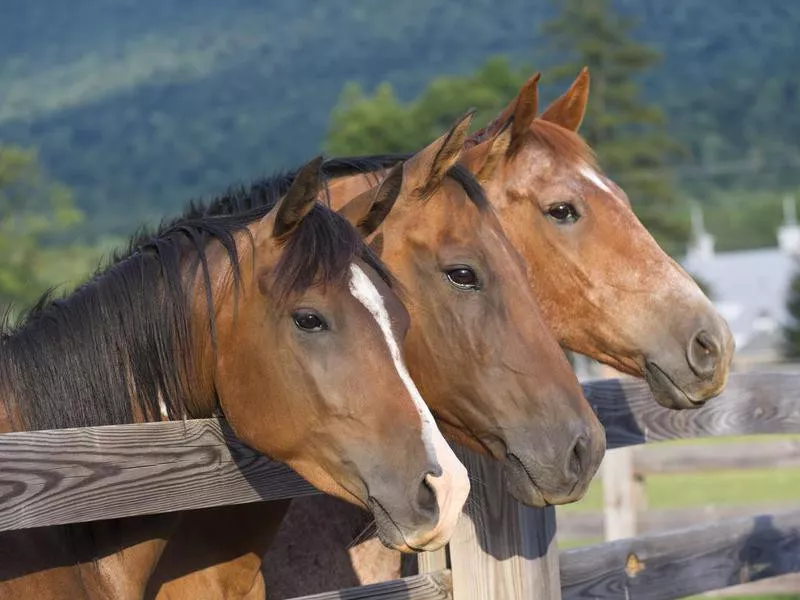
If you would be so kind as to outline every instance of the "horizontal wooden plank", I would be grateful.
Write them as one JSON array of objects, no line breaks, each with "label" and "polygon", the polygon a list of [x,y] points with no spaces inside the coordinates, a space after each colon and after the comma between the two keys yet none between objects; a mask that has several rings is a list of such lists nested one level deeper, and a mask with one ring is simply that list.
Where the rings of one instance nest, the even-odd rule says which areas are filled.
[{"label": "horizontal wooden plank", "polygon": [[[637,529],[640,534],[667,531],[710,523],[717,520],[748,517],[752,515],[780,513],[793,509],[797,503],[790,506],[786,504],[765,504],[734,506],[722,506],[716,505],[671,509],[648,509],[637,514]],[[604,520],[602,511],[593,511],[557,510],[557,534],[559,541],[604,537]]]},{"label": "horizontal wooden plank", "polygon": [[634,472],[641,475],[685,473],[706,471],[769,468],[800,468],[800,439],[765,439],[757,441],[733,441],[722,444],[663,445],[657,444],[636,448],[634,454]]},{"label": "horizontal wooden plank", "polygon": [[[721,590],[709,592],[703,595],[710,598],[715,597],[733,597],[772,596],[793,595],[795,598],[800,591],[800,574],[795,573],[735,586]],[[791,600],[790,597],[785,600]]]},{"label": "horizontal wooden plank", "polygon": [[800,433],[800,372],[750,372],[732,374],[724,392],[700,409],[676,411],[662,407],[655,402],[643,381],[630,378],[600,380],[583,383],[584,393],[605,427],[608,447],[612,448],[668,439],[774,433]]},{"label": "horizontal wooden plank", "polygon": [[452,584],[451,573],[448,569],[436,572],[384,582],[335,591],[305,596],[294,600],[354,600],[371,599],[394,600],[452,600]]},{"label": "horizontal wooden plank", "polygon": [[286,466],[263,457],[237,440],[223,420],[205,419],[177,422],[98,427],[0,435],[0,531],[76,522],[301,496],[318,492]]},{"label": "horizontal wooden plank", "polygon": [[[0,435],[0,530],[67,523],[291,497],[315,493],[311,487],[285,467],[261,457],[236,440],[222,420],[211,419],[180,422],[142,424]],[[698,411],[672,411],[656,405],[643,382],[631,379],[595,381],[584,385],[587,397],[606,426],[609,448],[678,437],[800,432],[800,373],[745,373],[732,375],[725,393]]]},{"label": "horizontal wooden plank", "polygon": [[562,595],[565,600],[582,598],[656,600],[677,598],[794,572],[800,572],[800,510],[774,515],[761,515],[623,540],[561,552]]}]

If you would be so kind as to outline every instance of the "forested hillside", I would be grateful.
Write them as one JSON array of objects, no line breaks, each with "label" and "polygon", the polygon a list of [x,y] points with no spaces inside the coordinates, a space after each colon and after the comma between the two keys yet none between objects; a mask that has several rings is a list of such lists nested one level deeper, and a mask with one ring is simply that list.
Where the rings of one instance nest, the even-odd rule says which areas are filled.
[{"label": "forested hillside", "polygon": [[[82,226],[87,233],[130,231],[140,220],[172,213],[187,200],[301,161],[320,149],[329,121],[329,114],[347,81],[359,81],[367,91],[382,80],[390,81],[401,98],[411,98],[438,75],[470,73],[493,55],[503,54],[534,69],[559,63],[560,56],[540,40],[539,25],[557,9],[550,0],[408,0],[392,3],[363,0],[226,0],[70,0],[4,0],[0,16],[0,142],[36,147],[47,171],[67,185],[87,217]],[[618,0],[614,6],[641,21],[635,35],[663,52],[664,60],[644,76],[645,94],[668,114],[670,132],[687,150],[677,170],[680,185],[702,198],[720,198],[719,188],[788,189],[798,185],[800,118],[798,94],[800,3],[781,0],[746,2],[731,0]]]}]

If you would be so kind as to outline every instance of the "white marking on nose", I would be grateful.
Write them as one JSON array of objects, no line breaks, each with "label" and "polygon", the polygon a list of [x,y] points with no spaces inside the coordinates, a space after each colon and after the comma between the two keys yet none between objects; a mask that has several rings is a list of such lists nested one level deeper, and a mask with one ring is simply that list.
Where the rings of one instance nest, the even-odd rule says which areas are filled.
[{"label": "white marking on nose", "polygon": [[586,179],[602,190],[616,197],[610,188],[595,170],[588,166],[583,166],[580,170],[581,175]]},{"label": "white marking on nose", "polygon": [[439,510],[439,522],[431,529],[425,532],[421,538],[407,541],[420,550],[434,550],[445,544],[451,536],[470,490],[470,485],[466,469],[453,452],[438,429],[432,415],[412,379],[404,363],[399,346],[392,330],[389,316],[382,297],[378,290],[360,267],[351,263],[351,279],[349,283],[350,292],[370,313],[376,321],[385,338],[395,369],[406,388],[420,416],[422,427],[422,439],[428,453],[435,458],[442,470],[441,477],[426,476],[426,480],[435,493]]}]

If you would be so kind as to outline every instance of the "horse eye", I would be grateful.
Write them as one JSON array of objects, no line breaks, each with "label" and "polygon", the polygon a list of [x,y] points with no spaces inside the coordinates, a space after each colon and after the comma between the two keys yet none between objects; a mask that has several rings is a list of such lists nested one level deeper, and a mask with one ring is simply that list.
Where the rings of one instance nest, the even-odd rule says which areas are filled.
[{"label": "horse eye", "polygon": [[445,273],[449,281],[455,286],[460,289],[469,289],[473,290],[478,289],[479,285],[478,278],[474,270],[469,267],[461,266],[447,270]]},{"label": "horse eye", "polygon": [[574,223],[581,217],[574,205],[567,203],[561,203],[553,206],[548,209],[548,215],[558,222],[561,223]]},{"label": "horse eye", "polygon": [[327,330],[328,326],[324,319],[314,312],[308,311],[298,311],[293,314],[294,323],[301,330],[312,332],[317,332]]}]

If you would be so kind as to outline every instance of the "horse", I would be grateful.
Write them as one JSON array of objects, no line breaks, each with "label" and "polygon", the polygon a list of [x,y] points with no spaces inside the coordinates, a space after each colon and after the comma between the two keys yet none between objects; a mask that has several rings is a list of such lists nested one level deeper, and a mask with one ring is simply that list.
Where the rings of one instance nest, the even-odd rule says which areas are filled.
[{"label": "horse", "polygon": [[[574,501],[583,495],[603,456],[606,436],[582,393],[569,363],[544,322],[527,283],[524,264],[507,239],[479,185],[464,167],[459,164],[472,114],[468,113],[442,136],[392,170],[380,184],[356,197],[345,215],[371,243],[400,284],[412,319],[404,347],[410,372],[448,438],[502,461],[513,494],[521,501],[533,506]],[[208,517],[199,510],[182,527],[183,534],[173,536],[152,581],[158,598],[209,598],[216,594],[237,598],[238,581],[254,577],[244,565],[254,566],[266,548],[258,542],[257,508],[246,513],[235,506],[225,512],[229,529],[238,533],[235,539],[222,541],[232,549],[212,567],[202,556],[213,553],[222,554],[219,539],[208,536],[204,545],[196,533]],[[198,214],[211,215],[253,209],[252,204],[219,204],[197,208]],[[358,172],[367,166],[355,161],[341,167]],[[246,200],[258,202],[259,195],[251,192]],[[246,538],[253,539],[248,551]]]},{"label": "horse", "polygon": [[[570,87],[537,118],[539,73],[529,78],[518,95],[494,121],[468,138],[463,161],[475,171],[509,238],[526,260],[529,282],[552,329],[565,348],[590,357],[627,374],[646,379],[657,402],[672,409],[695,409],[720,393],[726,383],[734,351],[734,339],[727,324],[691,277],[659,247],[634,213],[626,193],[601,171],[591,150],[577,133],[588,105],[589,69],[583,69]],[[325,188],[334,208],[340,208],[387,173],[404,156],[372,157],[384,167],[363,177],[341,177]]]},{"label": "horse", "polygon": [[[112,264],[64,299],[43,298],[18,326],[5,325],[0,342],[0,428],[1,432],[170,420],[224,415],[237,437],[256,450],[285,463],[322,491],[372,511],[383,543],[406,553],[441,547],[449,539],[470,489],[466,471],[444,439],[407,371],[400,348],[410,320],[392,276],[347,221],[317,202],[321,159],[317,158],[302,168],[283,198],[268,199],[257,210],[225,217],[179,220],[133,238],[128,251],[115,256]],[[142,598],[150,576],[180,518],[174,513],[3,533],[0,537],[0,595],[4,598]]]},{"label": "horse", "polygon": [[[594,155],[578,133],[589,98],[589,71],[584,68],[562,96],[558,97],[538,116],[538,74],[531,77],[497,118],[467,138],[462,161],[481,183],[509,238],[525,259],[528,279],[551,329],[565,348],[588,356],[628,374],[646,379],[657,403],[671,409],[694,409],[719,394],[725,385],[735,346],[728,326],[690,276],[660,248],[635,215],[624,191],[599,169]],[[395,578],[401,574],[401,557],[368,540],[344,552],[365,525],[364,515],[332,499],[322,497],[293,502],[273,546],[263,560],[271,567],[265,574],[272,598],[285,598]],[[325,189],[333,207],[346,207],[350,199],[386,176],[406,155],[371,156],[379,168],[356,174],[341,172]],[[344,158],[333,162],[347,164],[354,160]],[[313,543],[303,535],[313,530]]]}]

